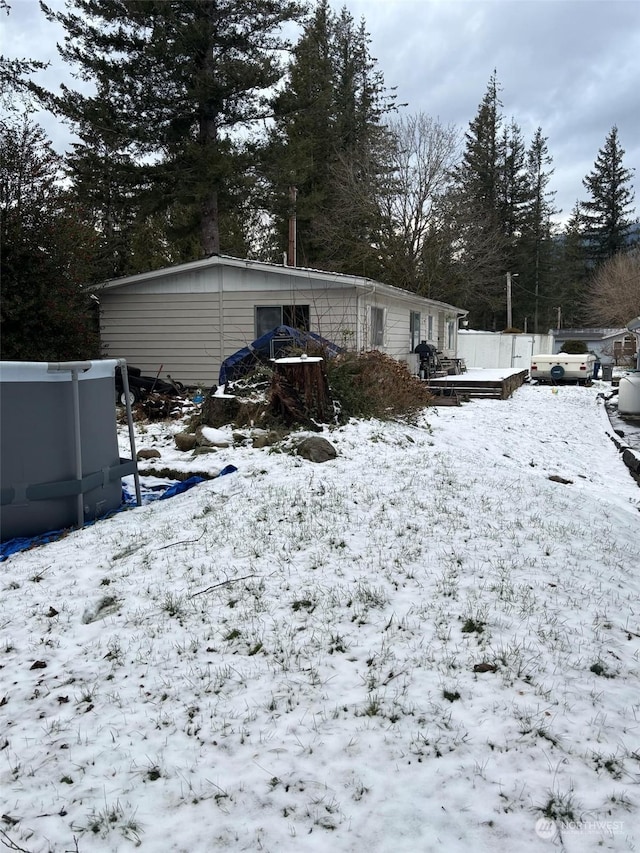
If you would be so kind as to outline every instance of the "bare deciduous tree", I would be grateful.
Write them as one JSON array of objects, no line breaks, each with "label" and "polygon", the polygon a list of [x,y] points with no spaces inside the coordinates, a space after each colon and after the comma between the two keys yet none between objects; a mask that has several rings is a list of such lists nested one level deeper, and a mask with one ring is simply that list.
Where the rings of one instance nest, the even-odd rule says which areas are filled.
[{"label": "bare deciduous tree", "polygon": [[422,112],[396,120],[389,126],[394,142],[390,165],[393,176],[391,191],[380,200],[380,239],[383,256],[388,257],[388,278],[396,278],[392,283],[417,292],[422,290],[422,263],[428,238],[440,228],[442,215],[441,202],[451,182],[451,173],[459,158],[461,141],[459,129],[452,125],[444,125]]},{"label": "bare deciduous tree", "polygon": [[615,255],[599,267],[591,283],[588,296],[586,316],[589,321],[600,324],[605,327],[614,327],[625,326],[632,319],[640,315],[640,247],[636,246],[633,250]]}]

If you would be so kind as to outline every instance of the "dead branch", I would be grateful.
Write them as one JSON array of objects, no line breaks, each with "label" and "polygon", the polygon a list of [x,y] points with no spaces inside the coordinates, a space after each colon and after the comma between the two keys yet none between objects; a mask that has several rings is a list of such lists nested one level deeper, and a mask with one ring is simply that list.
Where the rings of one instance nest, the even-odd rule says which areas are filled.
[{"label": "dead branch", "polygon": [[245,576],[234,578],[212,585],[201,591],[194,593],[191,598],[207,593],[217,588],[237,582],[247,579],[257,577],[259,576],[254,574],[250,574]]},{"label": "dead branch", "polygon": [[204,535],[205,531],[204,529],[202,533],[196,540],[183,540],[176,542],[163,546],[156,550],[160,551],[182,544],[193,544],[199,542]]}]

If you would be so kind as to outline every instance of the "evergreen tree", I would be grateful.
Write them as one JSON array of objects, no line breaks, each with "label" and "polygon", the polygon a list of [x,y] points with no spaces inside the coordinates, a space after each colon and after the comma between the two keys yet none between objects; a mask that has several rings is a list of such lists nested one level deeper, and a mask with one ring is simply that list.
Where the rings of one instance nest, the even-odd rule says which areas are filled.
[{"label": "evergreen tree", "polygon": [[[321,209],[327,206],[331,159],[337,146],[333,98],[332,15],[328,0],[321,0],[294,49],[286,85],[273,101],[275,124],[266,153],[267,169],[272,197],[267,205],[274,214],[274,239],[276,256],[280,258],[288,246],[289,219],[295,212],[298,238],[298,259],[303,265],[316,263],[322,251],[315,234],[313,225]],[[292,198],[294,187],[297,192],[297,199]]]},{"label": "evergreen tree", "polygon": [[585,234],[591,260],[597,264],[604,261],[627,248],[632,221],[630,217],[634,210],[632,206],[634,198],[630,184],[633,174],[632,170],[623,165],[624,151],[620,144],[617,127],[613,126],[597,156],[593,169],[583,180],[583,184],[591,197],[583,205],[585,225]]},{"label": "evergreen tree", "polygon": [[520,233],[524,211],[530,198],[530,185],[525,167],[525,145],[520,127],[512,119],[510,123],[503,127],[499,142],[497,154],[497,178],[498,194],[496,202],[496,212],[503,232],[512,250]]},{"label": "evergreen tree", "polygon": [[533,318],[533,330],[536,334],[549,327],[550,319],[549,301],[553,288],[553,273],[555,258],[555,250],[551,217],[558,212],[553,204],[554,193],[548,189],[553,170],[548,168],[552,162],[547,145],[547,138],[543,136],[542,129],[538,128],[526,153],[525,172],[527,201],[520,217],[521,229],[517,243],[514,269],[518,270],[519,276],[515,292],[518,298],[514,300],[514,315],[517,326],[524,327],[524,317]]},{"label": "evergreen tree", "polygon": [[274,234],[279,258],[287,243],[288,221],[291,214],[290,187],[297,189],[296,214],[299,264],[374,275],[375,206],[373,200],[383,175],[381,154],[387,139],[381,117],[393,108],[393,96],[386,94],[382,74],[377,71],[369,50],[369,39],[363,21],[358,28],[346,8],[334,15],[327,0],[319,0],[314,13],[295,49],[286,85],[274,102],[275,125],[268,150],[269,174],[274,200]]},{"label": "evergreen tree", "polygon": [[82,285],[91,278],[96,233],[81,224],[84,215],[71,206],[60,186],[62,163],[42,129],[26,118],[0,121],[0,234],[2,303],[0,308],[2,358],[14,360],[56,361],[88,358],[98,355],[98,330],[94,307]]},{"label": "evergreen tree", "polygon": [[557,244],[555,295],[554,306],[560,306],[565,327],[579,327],[584,323],[587,287],[592,268],[588,255],[584,216],[581,204],[576,202]]},{"label": "evergreen tree", "polygon": [[[24,99],[26,95],[27,78],[31,74],[47,67],[47,63],[24,59],[10,59],[0,54],[0,105],[4,109],[11,111],[17,97]],[[10,14],[10,7],[6,0],[0,0],[0,13]]]},{"label": "evergreen tree", "polygon": [[[458,273],[458,287],[450,294],[469,310],[471,322],[481,328],[495,328],[504,314],[505,296],[505,275],[508,269],[510,244],[510,226],[504,218],[509,206],[509,185],[504,167],[508,159],[508,135],[505,142],[498,83],[494,71],[477,112],[465,135],[465,147],[460,165],[454,170],[455,186],[449,200],[450,214],[455,224],[454,233]],[[446,282],[438,292],[441,299],[446,297]]]},{"label": "evergreen tree", "polygon": [[128,147],[128,139],[119,132],[112,113],[108,92],[99,89],[91,108],[77,118],[76,135],[80,140],[72,144],[66,159],[66,173],[70,180],[74,197],[85,212],[88,224],[92,225],[99,235],[95,258],[94,283],[148,269],[155,265],[138,267],[133,258],[134,224],[140,215],[135,174],[135,161]]},{"label": "evergreen tree", "polygon": [[63,88],[59,97],[34,86],[44,103],[85,132],[85,140],[90,148],[107,133],[115,186],[134,187],[147,211],[154,213],[177,205],[182,209],[184,223],[199,239],[201,255],[220,252],[221,202],[234,169],[230,137],[234,129],[248,124],[264,115],[263,91],[275,85],[282,75],[278,52],[285,46],[279,30],[284,23],[300,20],[304,8],[298,0],[153,0],[71,0],[69,11],[55,12],[41,3],[48,16],[62,24],[66,31],[65,43],[60,51],[64,59],[79,67],[83,78],[95,82],[97,93],[91,96]]}]

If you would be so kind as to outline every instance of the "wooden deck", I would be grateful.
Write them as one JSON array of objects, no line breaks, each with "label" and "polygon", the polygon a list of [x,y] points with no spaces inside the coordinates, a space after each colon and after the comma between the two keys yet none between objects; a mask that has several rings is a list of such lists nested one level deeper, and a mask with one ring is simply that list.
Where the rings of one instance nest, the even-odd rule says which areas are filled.
[{"label": "wooden deck", "polygon": [[435,377],[426,380],[429,388],[435,396],[453,397],[458,399],[465,398],[508,399],[528,378],[528,371],[520,369],[478,369],[474,368],[460,374]]}]

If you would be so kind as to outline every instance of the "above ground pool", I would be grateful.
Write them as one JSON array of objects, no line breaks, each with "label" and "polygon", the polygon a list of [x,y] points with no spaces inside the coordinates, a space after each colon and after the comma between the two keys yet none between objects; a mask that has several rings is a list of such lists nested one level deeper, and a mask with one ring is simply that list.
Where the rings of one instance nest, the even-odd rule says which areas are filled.
[{"label": "above ground pool", "polygon": [[117,439],[115,399],[115,368],[121,362],[114,360],[61,363],[0,362],[0,540],[31,536],[68,527],[79,527],[118,508],[122,501],[121,477],[137,472],[133,447],[131,460],[120,458]]}]

